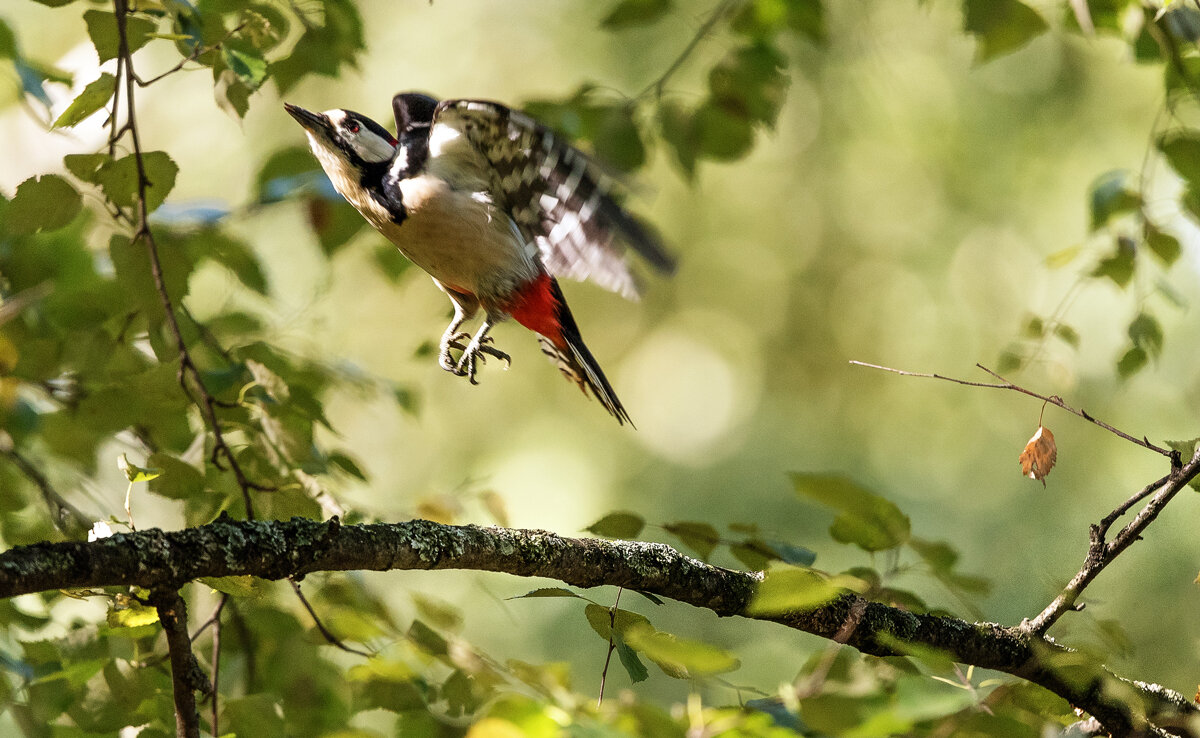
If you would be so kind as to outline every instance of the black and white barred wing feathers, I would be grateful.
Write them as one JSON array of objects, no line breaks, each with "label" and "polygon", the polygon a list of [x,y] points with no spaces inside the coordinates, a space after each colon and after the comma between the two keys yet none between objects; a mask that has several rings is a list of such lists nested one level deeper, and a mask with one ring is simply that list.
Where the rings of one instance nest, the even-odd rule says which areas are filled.
[{"label": "black and white barred wing feathers", "polygon": [[492,167],[490,193],[496,203],[508,212],[524,237],[536,243],[547,271],[554,276],[591,281],[630,298],[637,298],[637,285],[624,256],[624,244],[629,245],[655,267],[667,273],[674,269],[674,261],[658,240],[611,197],[611,180],[583,153],[566,143],[562,138],[527,115],[493,102],[472,100],[449,100],[441,102],[435,111],[431,136],[436,138],[439,125],[449,127],[462,136]]}]

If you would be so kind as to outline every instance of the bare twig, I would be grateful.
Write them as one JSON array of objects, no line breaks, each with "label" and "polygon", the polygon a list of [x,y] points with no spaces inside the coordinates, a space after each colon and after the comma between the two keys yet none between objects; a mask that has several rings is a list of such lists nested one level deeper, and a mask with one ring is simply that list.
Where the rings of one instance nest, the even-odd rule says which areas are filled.
[{"label": "bare twig", "polygon": [[624,588],[618,587],[617,593],[613,604],[609,610],[610,622],[610,633],[605,661],[603,666],[597,702],[597,708],[602,706],[607,676],[612,654],[615,649],[616,618],[620,597]]},{"label": "bare twig", "polygon": [[670,79],[684,64],[698,46],[713,30],[717,24],[740,0],[723,0],[717,4],[697,30],[690,41],[667,69],[657,78],[635,96],[634,100],[644,97],[652,92],[658,97],[662,97],[667,83]]},{"label": "bare twig", "polygon": [[55,527],[68,537],[83,538],[92,525],[91,520],[58,493],[38,468],[20,453],[11,447],[12,439],[4,432],[0,430],[0,453],[12,463],[40,492],[51,513],[51,519]]},{"label": "bare twig", "polygon": [[221,647],[221,634],[222,624],[220,618],[221,613],[229,598],[227,594],[222,593],[218,606],[212,617],[213,627],[211,667],[211,683],[212,687],[210,707],[211,713],[210,733],[214,736],[219,736],[219,678]]},{"label": "bare twig", "polygon": [[[1032,633],[1041,635],[1067,612],[1077,608],[1076,603],[1082,592],[1099,573],[1127,548],[1141,538],[1141,534],[1154,520],[1175,495],[1200,473],[1200,447],[1185,465],[1176,468],[1166,477],[1144,488],[1097,525],[1092,526],[1090,533],[1091,542],[1084,564],[1062,591],[1040,614],[1021,625]],[[1133,520],[1122,529],[1111,542],[1106,543],[1104,537],[1109,527],[1123,512],[1156,489],[1154,495]]]},{"label": "bare twig", "polygon": [[1096,418],[1083,410],[1074,408],[1067,404],[1057,395],[1044,395],[1015,384],[977,362],[976,367],[998,379],[1002,383],[975,382],[933,373],[919,373],[853,360],[851,364],[907,376],[938,379],[966,386],[999,389],[1015,391],[1050,403],[1106,430],[1134,444],[1153,451],[1172,459],[1173,465],[1177,466],[1179,461],[1177,453],[1169,449],[1157,446],[1144,437],[1140,439],[1132,436]]},{"label": "bare twig", "polygon": [[187,605],[176,590],[153,592],[152,599],[167,638],[171,667],[176,720],[176,738],[200,738],[199,718],[196,707],[195,691],[203,688],[197,681],[207,682],[195,661],[187,628]]},{"label": "bare twig", "polygon": [[289,582],[298,598],[312,618],[316,627],[328,643],[344,651],[369,658],[373,654],[347,645],[326,628],[312,606],[302,592],[298,580],[290,577]]},{"label": "bare twig", "polygon": [[[234,475],[241,491],[247,519],[255,519],[250,490],[265,490],[271,488],[250,481],[239,464],[234,453],[225,439],[216,411],[217,402],[205,385],[200,370],[193,360],[183,336],[171,297],[167,291],[156,240],[149,224],[146,192],[150,182],[146,172],[136,115],[135,94],[137,79],[127,38],[127,0],[113,0],[117,22],[119,69],[124,69],[126,122],[119,128],[114,128],[114,139],[110,141],[110,151],[115,146],[116,140],[128,132],[131,138],[137,173],[137,211],[134,243],[140,241],[145,245],[155,286],[163,306],[166,322],[177,348],[180,364],[177,374],[182,389],[201,410],[213,436],[212,462],[219,468],[224,468],[221,462],[222,457]],[[113,118],[118,114],[114,102]]]}]

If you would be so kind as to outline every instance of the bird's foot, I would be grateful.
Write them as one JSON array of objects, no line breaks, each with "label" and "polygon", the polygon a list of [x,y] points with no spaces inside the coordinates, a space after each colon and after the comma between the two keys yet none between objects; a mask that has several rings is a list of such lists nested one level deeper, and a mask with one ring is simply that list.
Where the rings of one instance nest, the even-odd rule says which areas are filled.
[{"label": "bird's foot", "polygon": [[456,335],[449,343],[450,347],[462,349],[462,353],[457,363],[451,371],[457,375],[467,377],[470,383],[474,385],[479,384],[475,378],[477,369],[477,362],[482,363],[486,361],[485,355],[492,356],[505,362],[505,370],[511,365],[511,356],[491,346],[492,340],[491,336],[486,335],[475,339],[463,348]]},{"label": "bird's foot", "polygon": [[465,352],[466,346],[465,342],[469,342],[471,335],[465,332],[446,333],[440,341],[438,362],[440,367],[447,371],[460,376],[464,373],[457,369],[458,362],[451,353],[452,348]]}]

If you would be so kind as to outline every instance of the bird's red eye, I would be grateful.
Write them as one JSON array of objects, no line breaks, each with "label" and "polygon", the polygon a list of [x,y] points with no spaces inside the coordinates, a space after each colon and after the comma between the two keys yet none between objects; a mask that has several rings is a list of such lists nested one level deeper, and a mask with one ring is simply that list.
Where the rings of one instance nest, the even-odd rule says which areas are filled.
[{"label": "bird's red eye", "polygon": [[352,121],[346,125],[346,129],[351,133],[358,133],[360,129],[360,125],[356,122]]}]

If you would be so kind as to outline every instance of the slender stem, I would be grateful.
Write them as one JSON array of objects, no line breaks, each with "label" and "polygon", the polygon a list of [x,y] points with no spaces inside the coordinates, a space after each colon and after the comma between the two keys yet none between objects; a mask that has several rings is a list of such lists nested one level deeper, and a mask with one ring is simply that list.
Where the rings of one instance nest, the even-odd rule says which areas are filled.
[{"label": "slender stem", "polygon": [[211,721],[210,728],[212,736],[219,736],[219,679],[221,648],[221,640],[222,624],[220,618],[221,613],[230,596],[223,593],[212,619],[213,629],[211,665],[211,681],[212,687],[210,708],[211,712]]},{"label": "slender stem", "polygon": [[289,578],[289,582],[297,596],[312,618],[319,631],[328,643],[344,651],[370,658],[371,653],[348,646],[327,629],[320,619],[312,606],[302,592],[298,581],[294,578]]},{"label": "slender stem", "polygon": [[154,592],[152,598],[166,635],[171,665],[176,721],[176,738],[200,738],[199,718],[196,707],[194,678],[197,667],[190,647],[191,643],[188,633],[186,604],[176,590]]},{"label": "slender stem", "polygon": [[91,526],[91,520],[59,494],[36,466],[14,449],[8,448],[0,451],[26,478],[38,488],[51,513],[51,519],[56,528],[69,537],[84,537]]},{"label": "slender stem", "polygon": [[143,80],[134,74],[134,81],[141,87],[145,88],[183,69],[187,63],[194,61],[203,54],[217,49],[236,34],[246,27],[248,21],[244,21],[229,30],[221,40],[211,45],[206,45],[197,44],[188,55],[172,67],[157,75],[147,80]]},{"label": "slender stem", "polygon": [[[146,172],[136,115],[135,96],[137,77],[133,65],[127,37],[127,0],[114,0],[119,44],[119,69],[124,69],[126,123],[113,134],[118,138],[128,132],[131,138],[137,173],[137,214],[133,242],[141,241],[145,245],[153,280],[163,306],[165,319],[176,345],[180,362],[177,376],[182,389],[201,410],[213,434],[214,444],[211,459],[220,469],[222,456],[234,474],[242,494],[246,517],[251,520],[255,518],[250,491],[270,488],[250,482],[225,439],[216,411],[216,401],[205,385],[200,370],[192,358],[181,330],[172,300],[167,290],[157,244],[150,225],[146,192],[150,182]],[[115,138],[110,144],[110,151],[116,142]],[[114,102],[114,119],[117,110]],[[193,395],[193,386],[198,396]]]},{"label": "slender stem", "polygon": [[1132,436],[1094,417],[1084,410],[1071,407],[1056,395],[1044,395],[1015,384],[981,364],[975,364],[978,368],[1000,380],[1001,384],[964,380],[939,374],[914,372],[853,360],[851,364],[880,370],[906,376],[939,379],[966,386],[1010,390],[1037,398],[1056,406],[1108,431],[1127,441],[1170,458],[1174,467],[1178,465],[1179,460],[1178,453],[1170,449],[1157,446],[1144,437],[1140,439]]},{"label": "slender stem", "polygon": [[623,587],[619,587],[612,606],[609,611],[610,619],[610,633],[605,661],[603,666],[597,702],[597,709],[602,705],[606,683],[607,676],[612,654],[615,649],[616,616],[620,597],[623,591]]},{"label": "slender stem", "polygon": [[717,24],[740,0],[722,0],[710,13],[683,50],[666,70],[654,81],[636,95],[634,99],[642,98],[652,92],[659,98],[663,95],[666,84],[670,79],[684,64],[701,42],[705,38],[710,34]]}]

